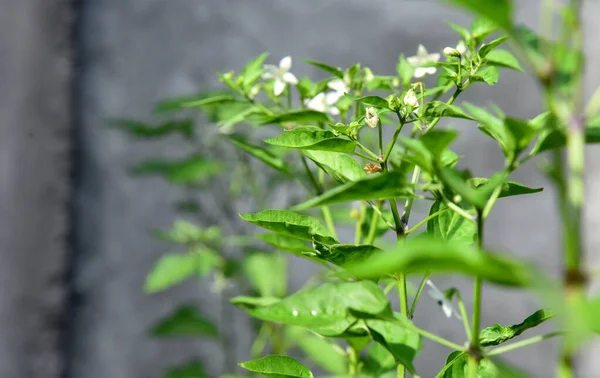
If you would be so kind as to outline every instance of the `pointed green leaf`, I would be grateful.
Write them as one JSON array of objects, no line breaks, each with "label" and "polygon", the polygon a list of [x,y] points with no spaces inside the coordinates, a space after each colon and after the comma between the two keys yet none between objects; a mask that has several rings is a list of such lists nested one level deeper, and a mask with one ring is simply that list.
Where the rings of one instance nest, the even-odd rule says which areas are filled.
[{"label": "pointed green leaf", "polygon": [[[527,194],[531,194],[536,193],[543,191],[543,188],[531,188],[527,187],[522,184],[515,182],[510,181],[503,184],[501,191],[498,198]],[[490,179],[482,178],[473,178],[468,180],[471,185],[477,188],[488,183]]]},{"label": "pointed green leaf", "polygon": [[367,325],[374,340],[386,348],[394,357],[398,362],[404,366],[414,375],[415,371],[413,361],[416,356],[417,352],[421,347],[421,341],[419,335],[413,330],[414,326],[403,314],[394,313],[395,321],[391,321],[379,319],[368,319],[364,321]]},{"label": "pointed green leaf", "polygon": [[310,159],[315,162],[318,166],[335,180],[342,183],[345,183],[349,181],[356,181],[366,177],[366,173],[358,163],[356,160],[346,154],[326,151],[304,151],[304,154]]},{"label": "pointed green leaf", "polygon": [[497,25],[488,18],[476,18],[471,25],[471,33],[477,44],[484,40],[489,35],[497,30]]},{"label": "pointed green leaf", "polygon": [[221,229],[217,226],[212,226],[205,229],[202,229],[190,222],[182,220],[176,220],[172,228],[167,231],[159,231],[154,234],[158,237],[163,240],[169,241],[181,244],[190,244],[199,242],[214,241],[222,238]]},{"label": "pointed green leaf", "polygon": [[166,374],[166,378],[202,378],[209,377],[205,370],[202,362],[193,360],[189,362],[182,366],[169,369]]},{"label": "pointed green leaf", "polygon": [[270,245],[281,250],[291,252],[296,254],[300,254],[304,252],[310,251],[312,249],[304,241],[296,238],[290,237],[275,233],[268,233],[264,234],[255,235],[260,239]]},{"label": "pointed green leaf", "polygon": [[499,66],[516,70],[523,71],[523,70],[518,61],[511,53],[505,50],[501,50],[497,49],[489,52],[485,58],[488,64]]},{"label": "pointed green leaf", "polygon": [[511,286],[523,286],[531,284],[534,273],[529,265],[512,258],[488,252],[483,252],[459,242],[450,242],[425,236],[410,238],[400,243],[392,250],[374,255],[361,263],[349,265],[346,269],[357,276],[365,278],[378,277],[384,274],[430,272],[451,272],[479,277],[483,279],[497,284]]},{"label": "pointed green leaf", "polygon": [[287,290],[286,263],[285,257],[278,253],[273,253],[269,254],[263,253],[252,253],[244,258],[243,263],[243,269],[246,276],[256,291],[263,297],[284,296]]},{"label": "pointed green leaf", "polygon": [[[236,102],[236,98],[231,95],[221,95],[217,96],[211,97],[195,100],[187,101],[183,101],[179,103],[179,107],[183,109],[184,108],[195,108],[207,106],[220,105],[228,103]],[[173,102],[171,105],[174,106]]]},{"label": "pointed green leaf", "polygon": [[186,279],[196,275],[200,272],[203,256],[195,253],[180,254],[180,253],[165,254],[156,262],[147,277],[145,283],[144,290],[148,293],[154,293],[164,290],[181,282]]},{"label": "pointed green leaf", "polygon": [[470,77],[472,81],[484,82],[489,85],[494,85],[498,82],[499,78],[499,70],[493,66],[489,66],[479,71],[475,74]]},{"label": "pointed green leaf", "polygon": [[357,97],[348,94],[344,95],[353,100],[364,104],[368,106],[371,106],[380,108],[389,109],[388,101],[385,99],[381,97],[372,95],[373,96]]},{"label": "pointed green leaf", "polygon": [[172,314],[161,320],[151,331],[152,335],[156,337],[193,337],[204,336],[217,337],[218,334],[216,326],[209,320],[202,316],[196,307],[190,305],[186,305],[178,309]]},{"label": "pointed green leaf", "polygon": [[472,120],[475,119],[465,113],[457,106],[453,105],[449,105],[443,102],[437,101],[433,101],[426,104],[425,105],[422,111],[422,116],[427,117],[431,117],[435,118],[442,117],[448,117],[468,119]]},{"label": "pointed green leaf", "polygon": [[[549,150],[566,146],[566,141],[565,130],[561,129],[552,129],[542,132],[533,150],[537,154]],[[600,143],[600,115],[589,119],[584,130],[585,142],[591,144]]]},{"label": "pointed green leaf", "polygon": [[452,168],[447,167],[443,167],[438,170],[438,174],[444,184],[448,187],[455,193],[459,195],[467,202],[479,209],[483,209],[497,186],[502,185],[505,180],[506,175],[502,173],[497,174],[484,184],[476,188],[472,186],[461,176],[459,172]]},{"label": "pointed green leaf", "polygon": [[498,345],[503,343],[521,334],[528,329],[533,328],[555,316],[554,312],[548,309],[543,309],[535,312],[535,313],[528,317],[521,323],[510,326],[500,326],[499,324],[495,324],[494,326],[483,329],[480,334],[480,343],[482,347]]},{"label": "pointed green leaf", "polygon": [[179,133],[188,138],[192,138],[194,130],[194,125],[191,120],[173,121],[169,121],[155,126],[143,122],[132,120],[123,119],[113,120],[112,124],[117,127],[136,137],[147,138],[147,139],[158,138],[174,133]]},{"label": "pointed green leaf", "polygon": [[325,336],[336,336],[341,334],[349,328],[356,320],[348,311],[353,310],[361,313],[373,315],[390,312],[389,302],[381,289],[374,283],[370,281],[359,281],[361,282],[337,283],[326,283],[314,288],[304,289],[267,307],[259,307],[253,310],[247,310],[250,315],[263,320],[298,326],[310,329]]},{"label": "pointed green leaf", "polygon": [[328,246],[317,244],[316,249],[316,257],[323,260],[327,261],[339,266],[343,266],[350,263],[354,263],[359,261],[363,261],[374,254],[382,251],[380,249],[371,245],[360,245],[336,244]]},{"label": "pointed green leaf", "polygon": [[299,211],[315,207],[344,202],[359,200],[374,200],[394,198],[413,198],[414,194],[410,186],[405,177],[397,172],[384,172],[370,175],[357,181],[352,181],[334,188],[326,192],[321,195],[293,207],[292,210]]},{"label": "pointed green leaf", "polygon": [[263,64],[266,59],[269,55],[268,53],[263,53],[248,63],[241,72],[240,75],[243,79],[243,84],[244,88],[248,89],[253,84],[260,78],[263,72]]},{"label": "pointed green leaf", "polygon": [[305,240],[313,240],[326,244],[337,244],[337,241],[326,228],[315,218],[290,211],[282,210],[265,210],[255,214],[240,214],[241,218],[260,227],[283,235]]},{"label": "pointed green leaf", "polygon": [[451,241],[456,241],[471,245],[476,241],[477,233],[477,227],[475,222],[467,220],[466,218],[454,211],[448,208],[446,204],[440,200],[436,200],[431,207],[429,216],[441,211],[444,211],[437,216],[429,220],[427,224],[427,232],[436,237]]},{"label": "pointed green leaf", "polygon": [[195,184],[202,183],[214,176],[222,172],[223,168],[221,164],[215,161],[208,160],[201,156],[192,156],[182,160],[149,160],[141,163],[133,168],[133,173],[137,175],[160,175],[175,184]]},{"label": "pointed green leaf", "polygon": [[304,126],[295,128],[280,135],[274,138],[266,139],[266,143],[282,147],[302,149],[303,150],[320,150],[336,152],[352,153],[356,147],[356,142],[348,139],[339,137],[331,131],[325,130],[312,126]]},{"label": "pointed green leaf", "polygon": [[396,369],[396,365],[395,357],[382,345],[378,343],[372,343],[369,347],[365,363],[367,371],[378,377],[382,376],[385,373]]},{"label": "pointed green leaf", "polygon": [[432,130],[420,136],[419,139],[423,144],[436,159],[440,157],[444,151],[446,151],[451,144],[458,136],[458,132],[451,130],[447,130],[435,129],[437,130]]},{"label": "pointed green leaf", "polygon": [[250,371],[274,378],[314,378],[312,372],[306,367],[294,359],[290,357],[278,355],[271,355],[259,359],[245,362],[239,364],[241,367]]},{"label": "pointed green leaf", "polygon": [[517,155],[528,147],[530,143],[535,137],[538,131],[527,122],[514,118],[509,118],[504,119],[504,124],[509,134],[513,140],[511,143],[515,145],[515,153]]},{"label": "pointed green leaf", "polygon": [[313,122],[321,122],[326,123],[332,121],[325,113],[313,110],[297,110],[290,112],[279,114],[269,118],[263,122],[263,124],[280,123],[286,123],[290,122],[301,123],[305,124]]},{"label": "pointed green leaf", "polygon": [[[455,351],[449,355],[446,361],[446,365],[444,368],[444,374],[440,376],[443,378],[467,378],[467,372],[468,356],[465,352]],[[493,363],[490,359],[484,358],[479,362],[477,374],[477,378],[510,378],[506,375],[502,375],[504,371],[501,372]]]},{"label": "pointed green leaf", "polygon": [[342,348],[321,336],[315,334],[311,332],[298,327],[291,327],[288,335],[298,346],[307,357],[320,367],[332,374],[343,374],[347,373],[348,359],[345,352]]},{"label": "pointed green leaf", "polygon": [[246,310],[252,310],[261,307],[267,307],[272,305],[280,301],[280,299],[275,297],[260,297],[240,296],[230,298],[230,302],[234,305]]},{"label": "pointed green leaf", "polygon": [[484,57],[498,46],[507,40],[508,40],[508,36],[503,36],[501,37],[496,39],[486,44],[483,44],[480,48],[478,52],[478,54],[481,58],[485,58]]},{"label": "pointed green leaf", "polygon": [[470,31],[463,27],[451,22],[448,22],[448,25],[456,32],[461,36],[464,41],[468,43],[471,39],[471,35]]},{"label": "pointed green leaf", "polygon": [[154,109],[154,113],[157,114],[189,108],[196,108],[213,106],[234,103],[238,101],[234,96],[229,93],[204,93],[204,94],[174,98],[159,102]]},{"label": "pointed green leaf", "polygon": [[271,167],[289,176],[291,176],[287,163],[282,159],[266,149],[261,147],[250,144],[238,137],[232,136],[231,135],[230,139],[234,144],[262,162]]},{"label": "pointed green leaf", "polygon": [[484,109],[468,103],[463,103],[463,105],[474,117],[479,123],[480,121],[479,129],[492,138],[497,142],[508,159],[512,159],[514,157],[515,145],[513,140],[509,135],[504,125],[503,120],[492,115]]},{"label": "pointed green leaf", "polygon": [[342,70],[320,62],[308,59],[304,59],[305,62],[321,69],[329,73],[334,76],[339,78],[342,79],[344,78],[344,74]]},{"label": "pointed green leaf", "polygon": [[511,0],[446,0],[449,2],[460,6],[480,16],[485,17],[494,22],[499,26],[507,30],[512,29],[513,5]]}]

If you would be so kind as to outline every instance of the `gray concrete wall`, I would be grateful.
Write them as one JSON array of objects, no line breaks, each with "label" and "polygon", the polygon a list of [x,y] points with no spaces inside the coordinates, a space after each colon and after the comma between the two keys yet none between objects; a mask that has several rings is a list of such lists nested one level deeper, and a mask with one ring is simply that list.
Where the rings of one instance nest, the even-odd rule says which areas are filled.
[{"label": "gray concrete wall", "polygon": [[45,377],[58,378],[62,368],[61,331],[64,327],[65,297],[64,279],[66,263],[67,214],[70,191],[70,83],[71,75],[70,25],[71,17],[69,0],[25,0],[19,1],[1,0],[0,6],[0,377],[15,378]]}]

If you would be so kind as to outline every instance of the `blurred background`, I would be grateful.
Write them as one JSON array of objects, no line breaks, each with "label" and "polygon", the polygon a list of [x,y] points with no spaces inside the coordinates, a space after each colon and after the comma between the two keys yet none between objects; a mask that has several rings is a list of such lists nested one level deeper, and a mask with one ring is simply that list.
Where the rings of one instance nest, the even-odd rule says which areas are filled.
[{"label": "blurred background", "polygon": [[[394,74],[399,53],[414,56],[419,43],[434,51],[456,45],[457,37],[446,24],[447,20],[467,26],[471,17],[433,0],[31,0],[0,0],[0,378],[163,378],[165,369],[194,357],[204,362],[209,377],[219,377],[228,361],[247,361],[251,341],[250,323],[244,313],[210,293],[211,279],[189,282],[157,295],[143,294],[144,278],[154,262],[172,246],[151,237],[150,230],[170,227],[178,214],[173,204],[183,196],[182,190],[158,179],[134,179],[127,169],[144,157],[179,157],[187,152],[179,139],[173,138],[154,144],[138,142],[106,126],[109,119],[124,117],[153,121],[152,108],[158,100],[221,87],[215,73],[241,69],[247,61],[266,51],[271,54],[267,62],[275,64],[285,55],[293,56],[293,72],[299,77],[320,75],[315,68],[302,62],[305,57],[343,67],[358,62],[380,74]],[[559,274],[560,231],[553,190],[538,169],[540,161],[532,161],[515,173],[514,179],[531,187],[546,187],[541,194],[507,199],[493,213],[486,231],[487,244],[530,259],[552,274]],[[476,86],[465,93],[463,100],[483,106],[493,102],[509,114],[527,119],[540,113],[539,91],[531,77],[524,73],[503,70],[497,87]],[[216,323],[229,341],[227,361],[221,345],[211,340],[161,341],[148,337],[148,328],[182,303],[196,303],[207,317]],[[541,306],[534,297],[486,285],[482,325],[516,324]],[[463,132],[456,149],[476,175],[485,176],[501,168],[500,151],[470,123],[454,123]],[[599,263],[600,227],[600,162],[597,149],[588,149],[586,244],[590,263]],[[584,14],[588,68],[586,86],[588,97],[600,81],[600,47],[598,43],[600,2],[586,1]],[[506,359],[537,377],[553,377],[556,346],[551,340],[508,354]],[[228,204],[227,192],[217,186],[205,190],[202,226],[245,227]],[[425,299],[416,322],[435,333],[461,343],[460,326],[442,316],[433,300]],[[441,368],[449,350],[427,342],[416,363],[423,377],[433,377]],[[600,377],[600,349],[596,345],[579,358],[580,377]],[[289,286],[296,291],[316,269],[308,261],[292,260]],[[539,1],[521,0],[518,4],[518,21],[537,29]],[[468,287],[463,279],[440,277],[440,286]],[[417,208],[416,220],[428,211]],[[282,203],[291,195],[281,192]]]}]

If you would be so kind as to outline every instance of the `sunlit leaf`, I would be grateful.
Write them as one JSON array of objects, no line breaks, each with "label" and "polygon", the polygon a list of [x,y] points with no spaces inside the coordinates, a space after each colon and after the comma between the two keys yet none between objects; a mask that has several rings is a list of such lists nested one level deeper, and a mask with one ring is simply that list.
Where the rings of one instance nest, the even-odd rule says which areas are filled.
[{"label": "sunlit leaf", "polygon": [[332,120],[324,113],[318,111],[312,110],[297,110],[285,113],[279,114],[269,118],[263,122],[264,124],[277,123],[281,123],[294,122],[298,123],[305,124],[313,122],[321,122],[326,123]]},{"label": "sunlit leaf", "polygon": [[427,226],[427,232],[434,236],[442,238],[446,240],[463,242],[466,244],[471,245],[476,241],[477,233],[477,227],[475,222],[467,220],[466,218],[454,211],[448,208],[446,204],[441,200],[437,200],[432,204],[429,215],[432,215],[440,211],[444,212],[428,221]]},{"label": "sunlit leaf", "polygon": [[290,357],[278,355],[271,355],[259,359],[245,362],[238,364],[243,368],[256,373],[259,373],[268,377],[279,378],[314,378],[312,372],[306,367],[294,359]]},{"label": "sunlit leaf", "polygon": [[495,49],[497,50],[490,51],[485,57],[486,61],[490,64],[507,68],[509,68],[520,71],[524,71],[523,70],[518,61],[509,51],[503,50]]},{"label": "sunlit leaf", "polygon": [[449,105],[443,102],[437,101],[433,101],[428,103],[427,103],[422,111],[422,116],[427,117],[446,117],[461,118],[473,120],[474,119],[465,113],[457,106],[453,105]]},{"label": "sunlit leaf", "polygon": [[500,326],[499,324],[495,324],[494,326],[483,329],[480,333],[480,344],[483,346],[492,346],[501,344],[519,335],[528,329],[533,328],[550,319],[556,314],[550,310],[546,309],[542,309],[529,316],[521,323],[510,326]]},{"label": "sunlit leaf", "polygon": [[282,147],[302,149],[303,150],[320,150],[336,152],[353,153],[357,142],[336,136],[333,132],[312,126],[304,126],[295,128],[276,137],[264,140],[266,143]]},{"label": "sunlit leaf", "polygon": [[366,176],[365,172],[356,160],[346,154],[326,151],[304,151],[304,154],[310,159],[315,162],[318,166],[335,180],[339,182],[345,183],[349,181],[356,181]]}]

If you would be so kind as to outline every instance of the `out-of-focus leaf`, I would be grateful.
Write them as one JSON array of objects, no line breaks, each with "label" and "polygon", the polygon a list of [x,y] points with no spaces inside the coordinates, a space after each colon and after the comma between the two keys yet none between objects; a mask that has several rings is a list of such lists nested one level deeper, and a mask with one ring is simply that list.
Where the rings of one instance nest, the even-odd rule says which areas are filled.
[{"label": "out-of-focus leaf", "polygon": [[286,175],[291,176],[291,174],[288,168],[288,164],[282,159],[263,147],[252,145],[238,137],[231,136],[230,138],[233,143],[238,147],[245,151],[265,164],[273,168]]},{"label": "out-of-focus leaf", "polygon": [[176,184],[196,184],[205,182],[210,178],[222,172],[223,168],[222,164],[218,162],[209,160],[204,157],[195,155],[182,160],[149,160],[141,163],[133,169],[133,173],[137,175],[159,175]]},{"label": "out-of-focus leaf", "polygon": [[190,120],[185,120],[179,121],[175,120],[162,123],[157,126],[138,121],[125,119],[119,119],[112,122],[114,126],[123,130],[132,136],[150,139],[159,138],[170,134],[179,133],[188,138],[192,138],[194,130],[194,123]]},{"label": "out-of-focus leaf", "polygon": [[217,328],[211,321],[202,316],[196,307],[190,305],[186,305],[178,309],[173,313],[159,322],[151,331],[152,335],[158,337],[195,337],[202,336],[217,337],[218,333]]}]

